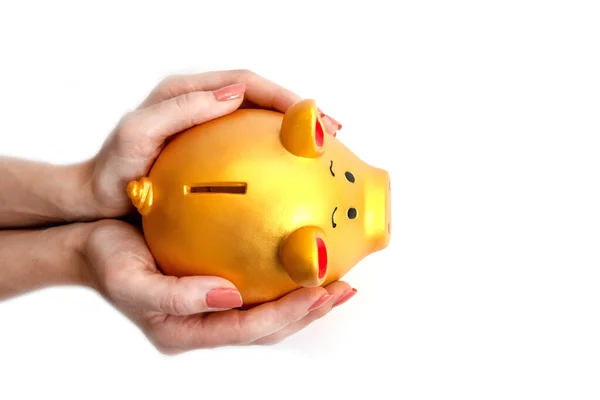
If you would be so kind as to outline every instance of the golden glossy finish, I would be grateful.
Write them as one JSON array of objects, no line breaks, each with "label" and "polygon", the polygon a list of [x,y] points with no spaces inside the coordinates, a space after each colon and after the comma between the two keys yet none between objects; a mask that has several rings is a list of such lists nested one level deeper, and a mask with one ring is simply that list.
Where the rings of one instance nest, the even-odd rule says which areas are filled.
[{"label": "golden glossy finish", "polygon": [[144,233],[148,245],[162,271],[173,276],[215,275],[231,280],[241,292],[246,306],[276,299],[302,286],[324,285],[342,277],[363,258],[386,247],[390,239],[391,214],[390,203],[390,180],[387,172],[364,163],[336,138],[325,133],[313,100],[304,100],[291,107],[285,114],[264,110],[239,110],[229,115],[192,128],[175,137],[162,151],[147,177],[128,184],[128,194],[142,215]]},{"label": "golden glossy finish", "polygon": [[146,215],[149,211],[153,203],[153,192],[151,183],[148,178],[143,178],[139,181],[134,181],[130,182],[127,187],[127,193],[133,204],[138,210],[142,215]]},{"label": "golden glossy finish", "polygon": [[313,287],[321,285],[324,281],[326,277],[325,273],[321,274],[322,271],[321,264],[326,265],[327,263],[319,263],[319,250],[321,250],[321,254],[326,251],[323,247],[326,239],[323,231],[317,227],[309,226],[300,228],[291,233],[282,243],[280,250],[280,260],[283,266],[294,281],[300,285],[306,287]]}]

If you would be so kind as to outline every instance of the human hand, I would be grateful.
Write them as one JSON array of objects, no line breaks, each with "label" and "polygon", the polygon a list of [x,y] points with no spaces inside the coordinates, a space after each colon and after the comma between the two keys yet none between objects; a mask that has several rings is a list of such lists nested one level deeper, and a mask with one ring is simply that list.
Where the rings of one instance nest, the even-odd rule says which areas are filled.
[{"label": "human hand", "polygon": [[[127,195],[126,190],[127,183],[147,175],[151,166],[169,138],[184,130],[230,113],[239,108],[262,108],[284,112],[292,105],[301,99],[298,95],[252,72],[243,70],[209,72],[195,75],[175,76],[167,78],[154,89],[136,110],[125,115],[109,137],[96,157],[84,165],[86,180],[85,186],[89,195],[90,210],[88,219],[117,218],[124,216],[134,209]],[[326,131],[334,135],[341,127],[340,123],[322,113]]]},{"label": "human hand", "polygon": [[241,307],[241,298],[232,282],[221,278],[196,276],[179,278],[163,275],[157,268],[140,232],[133,226],[121,221],[105,220],[95,222],[89,234],[84,250],[93,281],[91,285],[119,310],[137,325],[160,352],[171,355],[195,349],[229,345],[274,344],[297,332],[328,313],[334,306],[343,303],[356,292],[346,283],[339,281],[332,283],[326,287],[303,288],[295,291],[278,300],[262,304],[247,310],[232,309]]}]

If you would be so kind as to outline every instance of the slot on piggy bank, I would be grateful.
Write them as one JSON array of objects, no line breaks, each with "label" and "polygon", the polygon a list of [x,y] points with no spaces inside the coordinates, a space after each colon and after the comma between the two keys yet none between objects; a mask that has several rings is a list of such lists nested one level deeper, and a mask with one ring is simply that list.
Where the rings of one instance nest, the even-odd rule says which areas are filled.
[{"label": "slot on piggy bank", "polygon": [[252,305],[276,299],[300,287],[322,286],[341,278],[363,258],[388,246],[391,232],[390,178],[388,172],[366,164],[333,136],[326,133],[314,100],[301,100],[283,113],[268,110],[240,109],[228,115],[191,128],[177,135],[165,146],[146,177],[128,184],[128,195],[142,216],[143,231],[148,246],[163,273],[174,276],[211,275],[228,279],[239,289],[245,305]]}]

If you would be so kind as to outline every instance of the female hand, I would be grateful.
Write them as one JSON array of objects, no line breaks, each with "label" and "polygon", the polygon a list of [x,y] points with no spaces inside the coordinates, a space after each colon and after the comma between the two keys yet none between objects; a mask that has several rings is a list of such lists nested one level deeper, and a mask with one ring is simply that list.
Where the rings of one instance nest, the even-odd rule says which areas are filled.
[{"label": "female hand", "polygon": [[229,281],[216,277],[188,277],[178,278],[162,275],[157,268],[140,232],[130,224],[114,220],[103,220],[95,223],[88,237],[84,250],[95,288],[118,309],[139,326],[156,348],[164,354],[175,354],[195,349],[229,345],[264,344],[274,344],[302,329],[315,320],[324,316],[336,305],[343,303],[356,292],[345,283],[340,281],[332,283],[326,287],[304,288],[295,291],[278,300],[260,305],[248,310],[231,309],[241,306],[241,298],[234,285]]},{"label": "female hand", "polygon": [[[243,70],[209,72],[195,75],[169,77],[156,87],[136,110],[124,116],[118,125],[105,142],[101,150],[94,159],[84,165],[89,202],[92,205],[87,219],[120,218],[133,210],[131,202],[127,196],[126,189],[128,182],[146,175],[154,161],[170,137],[184,130],[230,113],[239,108],[262,108],[285,112],[291,105],[300,100],[299,96],[252,72]],[[342,127],[334,119],[322,114],[326,130],[333,135]]]}]

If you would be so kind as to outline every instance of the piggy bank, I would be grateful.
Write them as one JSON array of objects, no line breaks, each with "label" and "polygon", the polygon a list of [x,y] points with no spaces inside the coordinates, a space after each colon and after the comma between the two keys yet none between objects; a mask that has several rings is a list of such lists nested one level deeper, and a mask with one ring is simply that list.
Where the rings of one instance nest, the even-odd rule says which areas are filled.
[{"label": "piggy bank", "polygon": [[326,133],[314,100],[301,100],[283,113],[268,110],[240,109],[228,115],[189,129],[175,136],[162,150],[147,176],[127,184],[128,195],[142,216],[143,232],[148,246],[163,274],[175,276],[210,275],[226,278],[236,285],[246,306],[274,300],[298,288],[324,285],[339,279],[365,257],[388,246],[391,234],[390,179],[388,172],[368,165],[357,157],[335,137]]}]

